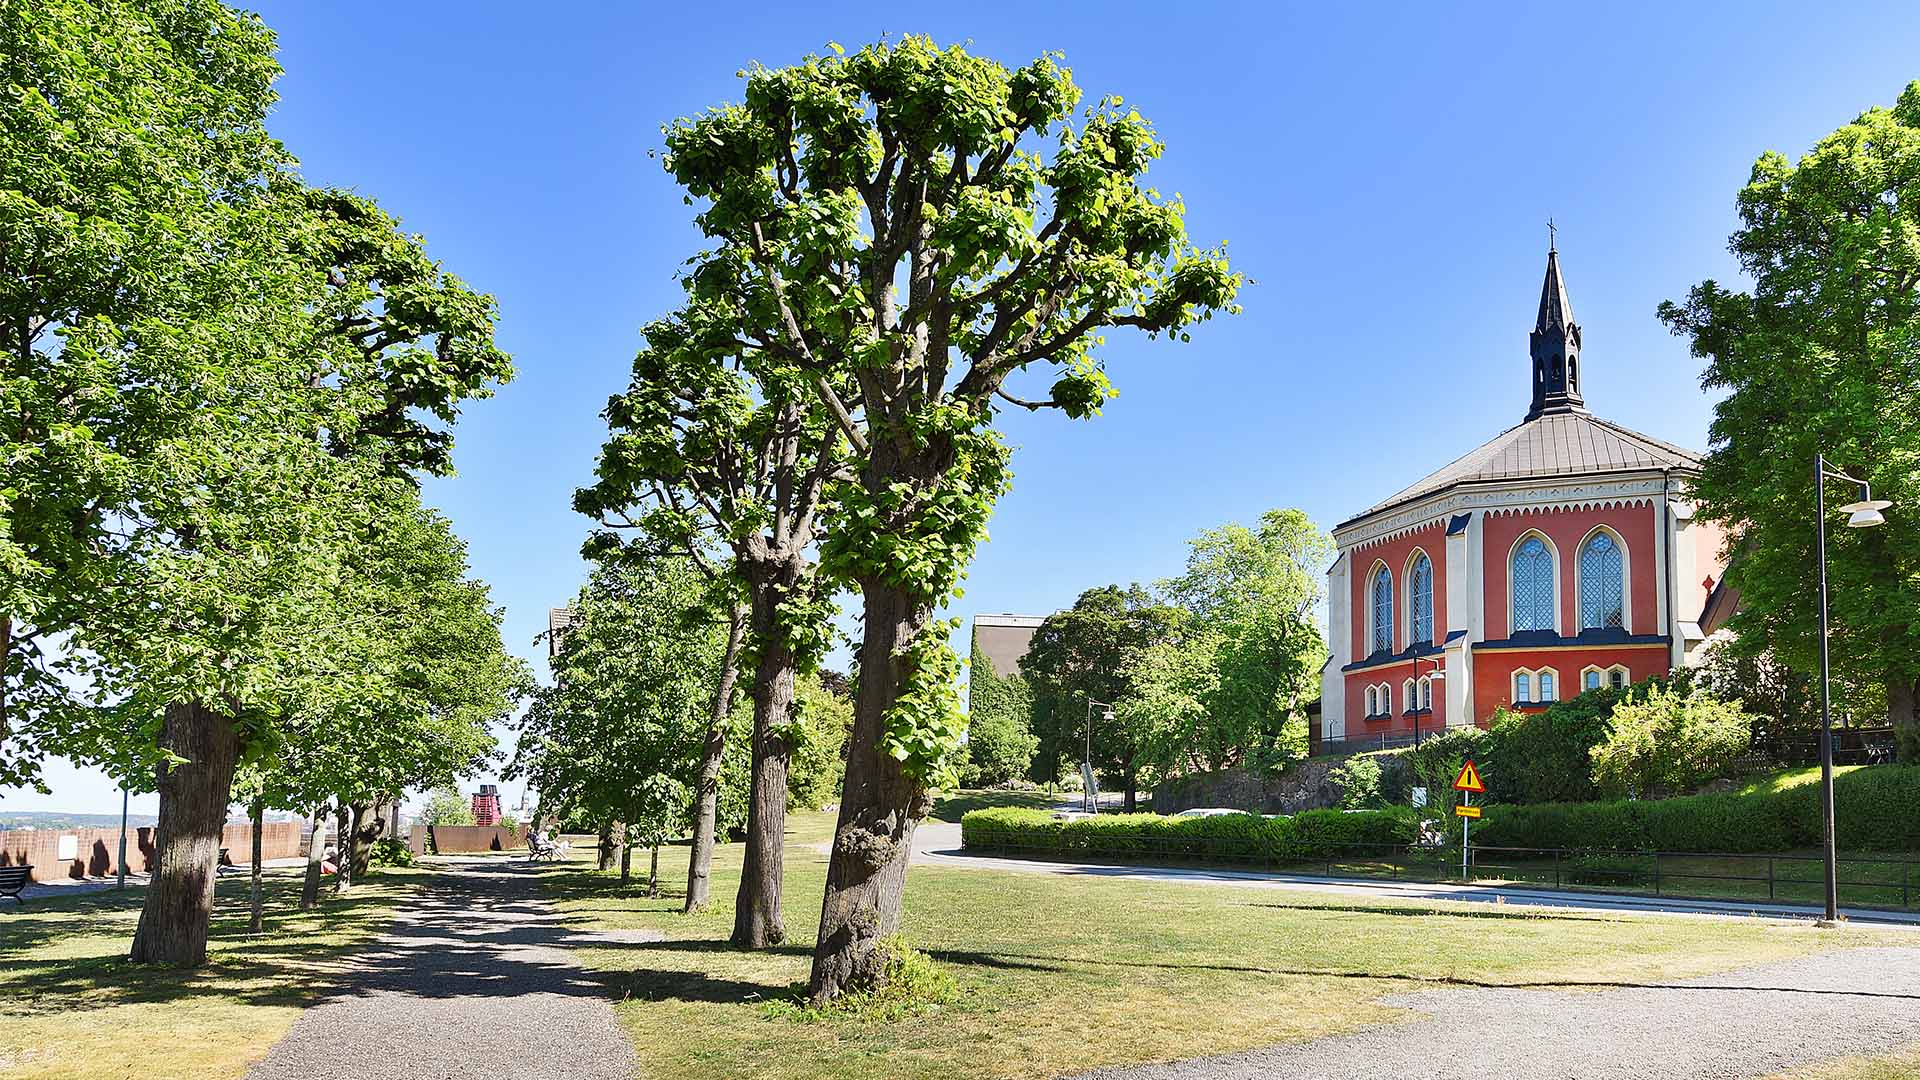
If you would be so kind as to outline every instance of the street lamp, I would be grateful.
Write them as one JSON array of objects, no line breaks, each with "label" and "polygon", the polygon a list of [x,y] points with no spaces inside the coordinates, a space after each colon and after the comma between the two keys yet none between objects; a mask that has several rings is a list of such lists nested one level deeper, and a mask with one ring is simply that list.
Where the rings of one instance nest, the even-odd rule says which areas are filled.
[{"label": "street lamp", "polygon": [[1414,692],[1416,700],[1412,703],[1414,747],[1417,751],[1420,745],[1420,729],[1422,697],[1420,690],[1420,678],[1419,665],[1423,662],[1433,665],[1429,675],[1429,687],[1424,699],[1427,710],[1431,711],[1431,683],[1435,681],[1444,681],[1446,671],[1441,666],[1441,661],[1435,657],[1415,657],[1413,664]]},{"label": "street lamp", "polygon": [[1858,485],[1859,499],[1838,508],[1849,515],[1847,525],[1855,529],[1883,525],[1885,520],[1880,512],[1892,505],[1890,501],[1874,499],[1867,482],[1830,467],[1822,452],[1816,454],[1817,555],[1819,564],[1821,703],[1822,713],[1821,758],[1822,805],[1824,828],[1823,854],[1825,879],[1825,911],[1821,926],[1838,926],[1837,867],[1830,688],[1828,591],[1824,487],[1826,479],[1838,479]]},{"label": "street lamp", "polygon": [[1091,738],[1092,710],[1095,705],[1102,706],[1101,720],[1112,721],[1115,717],[1113,706],[1109,703],[1100,702],[1089,699],[1085,726],[1086,744],[1086,752],[1084,762],[1083,811],[1098,814],[1097,795],[1095,788],[1093,767],[1091,763]]}]

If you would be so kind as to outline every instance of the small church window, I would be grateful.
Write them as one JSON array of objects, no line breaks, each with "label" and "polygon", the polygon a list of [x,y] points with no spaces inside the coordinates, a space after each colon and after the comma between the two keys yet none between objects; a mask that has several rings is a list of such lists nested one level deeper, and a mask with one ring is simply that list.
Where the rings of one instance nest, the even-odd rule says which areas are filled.
[{"label": "small church window", "polygon": [[1609,673],[1610,685],[1616,689],[1624,688],[1627,680],[1627,673],[1625,669],[1620,667],[1615,667]]},{"label": "small church window", "polygon": [[1544,671],[1538,674],[1539,690],[1539,702],[1551,702],[1555,700],[1554,672]]},{"label": "small church window", "polygon": [[1531,683],[1531,673],[1524,671],[1514,672],[1514,700],[1515,704],[1532,702]]},{"label": "small church window", "polygon": [[1392,651],[1394,641],[1393,622],[1393,587],[1390,572],[1383,565],[1375,575],[1371,587],[1372,627],[1371,652]]},{"label": "small church window", "polygon": [[1376,686],[1368,686],[1366,690],[1366,715],[1370,717],[1379,715],[1378,700],[1378,691]]},{"label": "small church window", "polygon": [[1433,588],[1433,577],[1432,564],[1423,551],[1417,555],[1409,576],[1411,637],[1410,642],[1429,643],[1434,639]]},{"label": "small church window", "polygon": [[1599,531],[1593,534],[1582,547],[1579,557],[1581,628],[1621,628],[1624,624],[1624,583],[1622,551],[1609,532]]},{"label": "small church window", "polygon": [[1536,534],[1523,540],[1515,551],[1511,571],[1512,621],[1514,631],[1554,629],[1554,575],[1552,554],[1543,540]]},{"label": "small church window", "polygon": [[1602,684],[1602,673],[1595,668],[1584,673],[1584,689],[1588,690],[1592,690],[1600,688]]}]

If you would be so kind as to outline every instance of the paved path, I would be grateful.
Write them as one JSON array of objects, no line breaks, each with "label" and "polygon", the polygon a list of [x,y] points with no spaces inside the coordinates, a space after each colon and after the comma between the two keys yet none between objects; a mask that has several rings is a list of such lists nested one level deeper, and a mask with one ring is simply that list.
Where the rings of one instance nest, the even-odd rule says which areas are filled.
[{"label": "paved path", "polygon": [[358,955],[347,988],[303,1013],[286,1036],[246,1076],[252,1080],[622,1080],[634,1070],[634,1053],[613,1012],[606,987],[571,960],[566,945],[604,943],[610,936],[573,933],[539,895],[538,872],[517,859],[453,857],[428,861],[441,869],[424,893],[404,907],[391,932]]},{"label": "paved path", "polygon": [[[994,870],[1161,881],[1184,884],[1221,885],[1366,896],[1389,901],[1442,901],[1495,903],[1550,908],[1715,917],[1761,917],[1805,922],[1819,915],[1818,910],[1797,905],[1715,901],[1498,886],[1336,878],[1241,871],[1028,859],[970,854],[963,849],[958,824],[928,820],[921,823],[915,833],[915,862],[932,865],[965,866]],[[1851,922],[1920,927],[1920,912],[1841,908]]]},{"label": "paved path", "polygon": [[1260,1080],[1272,1077],[1377,1080],[1382,1077],[1481,1080],[1497,1077],[1524,1080],[1640,1080],[1723,1080],[1764,1076],[1851,1054],[1886,1053],[1920,1041],[1920,948],[1850,949],[1673,984],[1625,986],[1604,990],[1510,988],[1426,990],[1390,996],[1382,1001],[1422,1014],[1406,1022],[1383,1025],[1345,1036],[1183,1062],[1103,1070],[1083,1075],[1100,1080]]}]

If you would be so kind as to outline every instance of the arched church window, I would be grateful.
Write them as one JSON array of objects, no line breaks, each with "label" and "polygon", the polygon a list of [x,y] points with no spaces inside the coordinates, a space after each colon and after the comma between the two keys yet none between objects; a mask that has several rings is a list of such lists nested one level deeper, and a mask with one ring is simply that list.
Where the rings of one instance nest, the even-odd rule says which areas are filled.
[{"label": "arched church window", "polygon": [[1382,565],[1375,575],[1371,585],[1372,631],[1371,652],[1392,651],[1394,641],[1393,620],[1393,587],[1390,572]]},{"label": "arched church window", "polygon": [[1433,575],[1431,562],[1424,553],[1419,553],[1409,575],[1410,609],[1410,643],[1431,643],[1434,637],[1433,612]]},{"label": "arched church window", "polygon": [[1511,593],[1513,630],[1554,630],[1554,574],[1552,554],[1543,540],[1536,534],[1523,540],[1514,553],[1511,570]]},{"label": "arched church window", "polygon": [[1623,589],[1623,563],[1621,548],[1609,533],[1600,530],[1593,534],[1582,547],[1579,557],[1581,628],[1618,628],[1624,626]]},{"label": "arched church window", "polygon": [[1516,671],[1514,675],[1514,689],[1513,700],[1516,704],[1532,702],[1531,683],[1531,673],[1526,671]]}]

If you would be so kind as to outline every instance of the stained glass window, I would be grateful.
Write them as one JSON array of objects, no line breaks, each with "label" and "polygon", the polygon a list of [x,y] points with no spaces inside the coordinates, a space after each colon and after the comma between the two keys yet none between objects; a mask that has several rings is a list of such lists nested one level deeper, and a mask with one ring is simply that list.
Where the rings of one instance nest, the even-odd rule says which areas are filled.
[{"label": "stained glass window", "polygon": [[1376,573],[1371,588],[1372,626],[1371,652],[1392,651],[1394,641],[1393,626],[1393,585],[1389,571],[1383,566]]},{"label": "stained glass window", "polygon": [[1583,546],[1579,559],[1581,610],[1581,628],[1618,628],[1623,626],[1623,566],[1621,549],[1608,533],[1598,531]]},{"label": "stained glass window", "polygon": [[1433,585],[1432,563],[1423,552],[1416,558],[1409,575],[1411,642],[1430,643],[1434,638]]},{"label": "stained glass window", "polygon": [[1554,601],[1553,558],[1544,541],[1537,536],[1528,536],[1519,546],[1514,555],[1511,576],[1513,627],[1515,631],[1553,629]]}]

